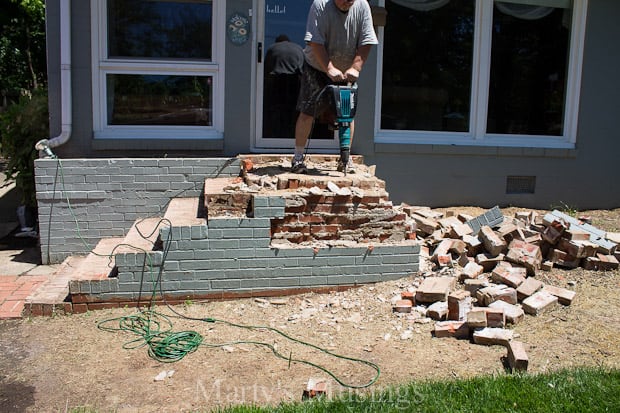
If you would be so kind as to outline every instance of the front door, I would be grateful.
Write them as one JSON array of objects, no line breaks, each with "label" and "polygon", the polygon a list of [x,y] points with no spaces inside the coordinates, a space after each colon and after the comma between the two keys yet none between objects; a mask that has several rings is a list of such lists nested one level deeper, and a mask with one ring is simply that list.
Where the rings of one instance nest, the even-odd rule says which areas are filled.
[{"label": "front door", "polygon": [[[259,2],[261,9],[257,20],[265,23],[257,32],[257,84],[256,145],[257,149],[268,148],[294,149],[294,136],[295,124],[298,113],[295,108],[299,89],[299,74],[298,59],[294,57],[305,46],[304,39],[307,16],[312,0],[266,0]],[[315,149],[336,148],[337,144],[333,134],[325,125],[316,121],[308,149],[310,153]]]}]

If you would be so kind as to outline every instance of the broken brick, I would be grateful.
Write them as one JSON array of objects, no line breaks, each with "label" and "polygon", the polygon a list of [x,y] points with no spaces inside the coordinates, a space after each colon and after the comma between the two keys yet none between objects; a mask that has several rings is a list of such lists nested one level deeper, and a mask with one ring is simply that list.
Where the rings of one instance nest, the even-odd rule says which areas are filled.
[{"label": "broken brick", "polygon": [[497,282],[495,283],[505,284],[511,287],[516,288],[524,282],[526,278],[527,274],[526,269],[522,267],[513,267],[508,263],[504,262],[497,265],[493,271],[491,277],[492,281]]},{"label": "broken brick", "polygon": [[486,226],[482,226],[478,235],[486,250],[492,257],[496,257],[500,254],[506,249],[507,244],[491,227],[484,225]]},{"label": "broken brick", "polygon": [[477,254],[475,258],[476,262],[484,268],[484,272],[489,272],[505,259],[504,253],[494,257],[486,252],[481,254]]},{"label": "broken brick", "polygon": [[393,311],[395,312],[402,313],[410,313],[412,310],[412,303],[410,300],[404,299],[400,299],[402,300],[397,300],[393,307]]},{"label": "broken brick", "polygon": [[479,305],[487,306],[493,302],[498,300],[502,300],[507,302],[511,304],[517,304],[517,294],[515,289],[504,285],[493,285],[479,290],[476,293],[476,297],[478,301]]},{"label": "broken brick", "polygon": [[427,316],[432,319],[438,321],[445,320],[448,314],[448,303],[444,301],[439,301],[430,305],[427,309]]},{"label": "broken brick", "polygon": [[557,297],[560,304],[567,305],[571,305],[572,302],[576,294],[575,291],[570,290],[563,288],[549,285],[545,285],[542,291],[545,291]]},{"label": "broken brick", "polygon": [[506,255],[506,259],[511,262],[522,266],[526,268],[528,275],[535,275],[536,270],[539,269],[542,261],[542,254],[540,249],[537,245],[531,244],[518,240],[513,240],[509,245],[507,254]]},{"label": "broken brick", "polygon": [[[506,318],[504,312],[502,308],[492,307],[485,307],[485,314],[487,321],[487,327],[494,327],[503,328],[506,323]],[[503,302],[502,299],[498,301]]]},{"label": "broken brick", "polygon": [[584,269],[588,270],[601,271],[608,271],[615,270],[619,268],[619,262],[617,258],[613,255],[609,255],[597,254],[597,257],[588,257],[584,259],[583,265]]},{"label": "broken brick", "polygon": [[471,310],[472,306],[472,300],[471,295],[468,291],[462,290],[458,290],[448,295],[447,304],[448,302],[448,319],[453,320],[464,320],[467,313]]},{"label": "broken brick", "polygon": [[557,249],[553,249],[549,251],[547,259],[557,265],[562,267],[567,268],[573,269],[579,266],[581,261],[580,259],[570,255],[562,250]]},{"label": "broken brick", "polygon": [[460,277],[462,279],[474,279],[476,278],[484,272],[484,267],[474,262],[468,262],[464,267],[461,272]]}]

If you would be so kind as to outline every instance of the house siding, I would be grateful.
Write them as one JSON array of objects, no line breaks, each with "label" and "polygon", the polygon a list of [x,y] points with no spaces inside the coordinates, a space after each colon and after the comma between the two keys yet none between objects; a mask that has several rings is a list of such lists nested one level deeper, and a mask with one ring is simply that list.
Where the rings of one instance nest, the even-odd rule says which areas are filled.
[{"label": "house siding", "polygon": [[[386,181],[392,200],[435,207],[462,204],[478,205],[482,207],[515,205],[536,208],[549,208],[564,204],[578,209],[599,208],[612,208],[620,206],[620,181],[617,176],[616,160],[620,147],[616,125],[618,114],[617,98],[620,94],[620,81],[616,74],[620,59],[620,46],[610,39],[620,38],[620,26],[616,25],[620,14],[620,3],[610,0],[589,2],[586,31],[576,147],[571,149],[520,148],[406,144],[374,144],[377,63],[377,49],[373,49],[360,79],[360,104],[356,118],[356,134],[352,152],[364,155],[367,163],[377,165],[377,174]],[[113,147],[94,145],[92,111],[90,28],[90,1],[72,1],[72,47],[73,133],[69,142],[54,150],[61,158],[146,157],[162,158],[166,156],[230,156],[251,151],[254,119],[253,41],[237,47],[226,39],[225,62],[225,107],[224,137],[222,146],[193,146],[171,140],[159,148],[138,150],[129,142],[115,141]],[[49,93],[51,135],[60,134],[59,0],[46,1],[47,15]],[[506,194],[508,176],[535,177],[535,193]],[[226,18],[235,12],[248,14],[255,2],[248,0],[228,0],[226,4]]]}]

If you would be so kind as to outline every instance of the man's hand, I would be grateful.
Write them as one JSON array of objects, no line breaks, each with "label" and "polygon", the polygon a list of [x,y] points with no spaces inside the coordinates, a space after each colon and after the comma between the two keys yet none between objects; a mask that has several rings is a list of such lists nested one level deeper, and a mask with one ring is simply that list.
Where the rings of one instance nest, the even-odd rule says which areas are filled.
[{"label": "man's hand", "polygon": [[357,81],[359,77],[359,71],[356,69],[352,67],[346,71],[344,75],[347,81],[353,83]]},{"label": "man's hand", "polygon": [[327,76],[334,82],[342,82],[346,80],[346,76],[338,69],[330,63],[328,65]]}]

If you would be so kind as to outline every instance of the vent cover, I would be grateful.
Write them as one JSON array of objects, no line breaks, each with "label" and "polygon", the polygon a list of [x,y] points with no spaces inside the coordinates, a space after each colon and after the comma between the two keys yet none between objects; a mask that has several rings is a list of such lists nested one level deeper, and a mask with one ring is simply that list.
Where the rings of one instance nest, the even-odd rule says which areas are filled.
[{"label": "vent cover", "polygon": [[506,190],[506,194],[535,194],[536,176],[507,176]]}]

